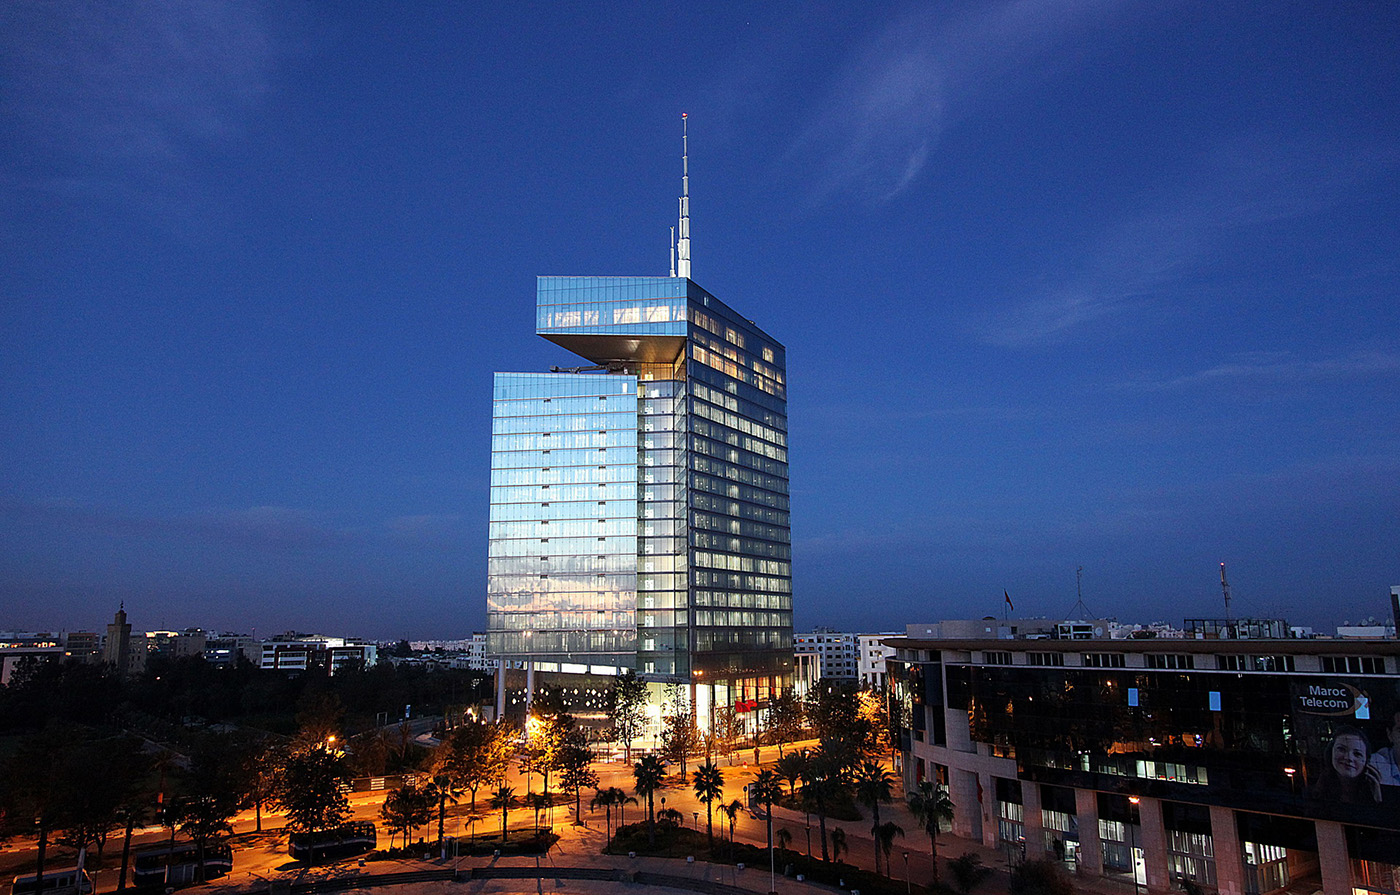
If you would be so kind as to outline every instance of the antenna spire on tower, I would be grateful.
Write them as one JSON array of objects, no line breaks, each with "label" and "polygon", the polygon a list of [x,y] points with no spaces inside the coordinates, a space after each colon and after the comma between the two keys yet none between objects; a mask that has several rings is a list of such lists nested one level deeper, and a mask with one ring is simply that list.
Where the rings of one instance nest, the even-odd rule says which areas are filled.
[{"label": "antenna spire on tower", "polygon": [[682,194],[679,201],[679,216],[676,265],[674,275],[683,278],[689,278],[691,273],[689,200],[688,177],[688,146],[687,113],[682,113],[683,133],[682,182]]},{"label": "antenna spire on tower", "polygon": [[1221,582],[1224,600],[1225,616],[1227,621],[1231,620],[1230,608],[1231,596],[1231,592],[1226,573],[1226,563],[1220,562]]}]

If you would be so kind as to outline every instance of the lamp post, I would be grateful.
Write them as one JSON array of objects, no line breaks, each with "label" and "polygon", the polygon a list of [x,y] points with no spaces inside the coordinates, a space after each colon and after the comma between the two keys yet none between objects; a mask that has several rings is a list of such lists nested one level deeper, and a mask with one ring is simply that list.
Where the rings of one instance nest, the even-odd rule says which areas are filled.
[{"label": "lamp post", "polygon": [[[775,881],[775,866],[774,845],[770,835],[770,886],[769,895],[777,895]],[[769,826],[768,828],[771,834],[771,815],[770,813]]]},{"label": "lamp post", "polygon": [[1137,796],[1129,796],[1129,801],[1134,810],[1130,813],[1128,826],[1130,838],[1130,871],[1133,877],[1135,894],[1141,890],[1138,878],[1136,849],[1135,842],[1135,825],[1131,822],[1141,799]]},{"label": "lamp post", "polygon": [[906,891],[907,895],[911,895],[911,886],[909,868],[909,854],[906,850],[903,854],[906,876]]}]

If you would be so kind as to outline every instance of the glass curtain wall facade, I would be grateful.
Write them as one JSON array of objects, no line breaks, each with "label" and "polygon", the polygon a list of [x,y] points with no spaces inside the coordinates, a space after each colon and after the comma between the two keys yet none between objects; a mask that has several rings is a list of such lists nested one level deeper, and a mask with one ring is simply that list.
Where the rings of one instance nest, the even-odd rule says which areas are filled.
[{"label": "glass curtain wall facade", "polygon": [[[537,332],[585,359],[590,366],[547,374],[497,374],[493,458],[488,648],[494,656],[541,665],[633,668],[653,681],[689,683],[702,727],[717,705],[749,711],[775,689],[790,687],[793,656],[784,351],[782,345],[687,278],[541,277],[538,284]],[[600,492],[591,502],[582,498],[590,487]]]}]

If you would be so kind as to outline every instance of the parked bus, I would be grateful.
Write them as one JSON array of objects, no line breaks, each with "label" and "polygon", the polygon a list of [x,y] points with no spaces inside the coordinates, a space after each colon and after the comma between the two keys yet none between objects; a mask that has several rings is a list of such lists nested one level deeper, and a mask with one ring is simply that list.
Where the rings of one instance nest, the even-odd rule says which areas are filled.
[{"label": "parked bus", "polygon": [[352,822],[330,829],[300,833],[292,833],[289,837],[289,853],[296,860],[313,862],[322,860],[351,857],[372,851],[377,846],[377,833],[375,825],[369,822]]},{"label": "parked bus", "polygon": [[[193,884],[198,880],[199,856],[197,845],[192,842],[181,842],[173,844],[142,849],[135,852],[133,859],[133,884],[138,887],[177,887]],[[204,849],[204,880],[212,880],[230,873],[233,866],[231,847],[225,843],[208,843]]]},{"label": "parked bus", "polygon": [[[90,895],[93,891],[92,879],[85,871],[81,871],[75,866],[66,867],[46,868],[43,878],[42,895]],[[39,895],[37,874],[15,876],[12,885],[12,895]]]}]

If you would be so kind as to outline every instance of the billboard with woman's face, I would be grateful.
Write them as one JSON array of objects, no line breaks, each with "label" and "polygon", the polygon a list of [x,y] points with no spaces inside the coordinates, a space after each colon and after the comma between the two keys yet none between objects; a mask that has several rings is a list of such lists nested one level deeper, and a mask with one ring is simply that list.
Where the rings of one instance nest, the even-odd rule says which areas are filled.
[{"label": "billboard with woman's face", "polygon": [[1311,813],[1364,823],[1381,823],[1392,827],[1400,817],[1400,697],[1394,681],[1326,678],[1311,679],[1301,678],[1293,687],[1293,717],[1305,784],[1301,793],[1310,803]]}]

